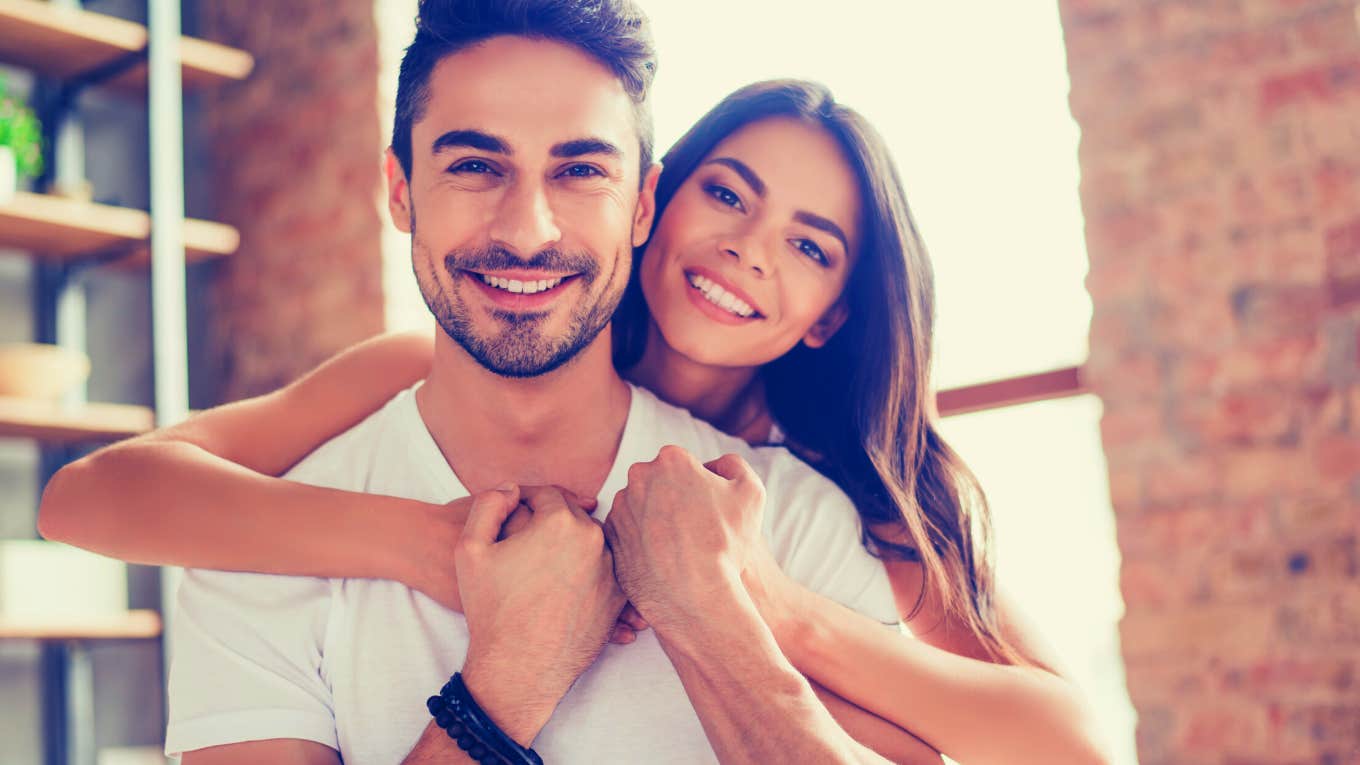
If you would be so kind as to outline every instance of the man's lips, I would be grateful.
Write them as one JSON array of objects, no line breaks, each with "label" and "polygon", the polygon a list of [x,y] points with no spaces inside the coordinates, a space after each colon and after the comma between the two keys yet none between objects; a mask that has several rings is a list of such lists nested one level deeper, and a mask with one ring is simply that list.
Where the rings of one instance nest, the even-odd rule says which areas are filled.
[{"label": "man's lips", "polygon": [[557,273],[522,269],[487,271],[464,270],[460,271],[483,294],[487,296],[497,307],[512,310],[530,310],[544,307],[579,279],[580,273]]}]

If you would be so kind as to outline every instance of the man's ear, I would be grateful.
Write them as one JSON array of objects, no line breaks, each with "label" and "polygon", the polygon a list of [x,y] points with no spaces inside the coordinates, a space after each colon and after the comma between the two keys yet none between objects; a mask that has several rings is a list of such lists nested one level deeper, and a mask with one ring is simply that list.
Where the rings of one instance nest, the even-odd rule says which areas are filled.
[{"label": "man's ear", "polygon": [[643,179],[639,195],[632,232],[632,243],[635,248],[645,244],[650,234],[656,211],[656,203],[655,194],[657,185],[662,167],[659,163],[652,163]]},{"label": "man's ear", "polygon": [[388,189],[387,200],[390,214],[396,228],[404,233],[411,233],[412,207],[411,209],[409,182],[405,172],[390,145],[385,153],[385,172]]},{"label": "man's ear", "polygon": [[808,347],[813,349],[822,348],[843,325],[847,319],[849,314],[848,306],[843,298],[835,303],[809,330],[803,338],[803,343]]}]

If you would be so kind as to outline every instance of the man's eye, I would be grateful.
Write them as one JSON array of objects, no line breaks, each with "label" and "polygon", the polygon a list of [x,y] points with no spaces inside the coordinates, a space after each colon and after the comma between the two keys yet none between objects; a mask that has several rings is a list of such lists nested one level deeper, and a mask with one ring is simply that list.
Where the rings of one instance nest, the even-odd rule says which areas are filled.
[{"label": "man's eye", "polygon": [[578,164],[569,166],[561,174],[566,177],[578,178],[597,177],[604,177],[604,173],[594,166],[585,164]]},{"label": "man's eye", "polygon": [[487,163],[481,160],[469,160],[454,164],[448,171],[458,173],[465,173],[482,174],[493,173],[494,169]]},{"label": "man's eye", "polygon": [[740,210],[744,209],[740,197],[734,192],[726,187],[716,184],[711,184],[705,187],[705,192],[723,204]]}]

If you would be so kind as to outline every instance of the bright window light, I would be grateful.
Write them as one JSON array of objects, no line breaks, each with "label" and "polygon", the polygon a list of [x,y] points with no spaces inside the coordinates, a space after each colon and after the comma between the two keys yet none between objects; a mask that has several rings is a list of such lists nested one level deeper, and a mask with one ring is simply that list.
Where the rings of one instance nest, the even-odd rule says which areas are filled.
[{"label": "bright window light", "polygon": [[[639,0],[653,22],[661,62],[653,98],[659,156],[697,118],[733,89],[762,78],[797,77],[822,81],[844,102],[869,118],[889,142],[936,270],[937,306],[935,383],[944,388],[1080,364],[1085,360],[1091,307],[1084,285],[1086,259],[1078,194],[1077,127],[1069,113],[1065,51],[1056,2],[951,3],[921,0],[842,0],[830,5],[777,0]],[[1062,654],[1089,695],[1117,750],[1119,765],[1134,765],[1133,714],[1124,685],[1116,628],[1123,608],[1118,589],[1118,556],[1098,431],[1099,403],[1091,396],[949,418],[945,434],[978,473],[993,503],[1001,580]],[[429,316],[410,275],[409,240],[395,234],[386,246],[389,327],[430,327]],[[379,19],[384,71],[383,114],[389,123],[397,63],[412,32],[415,0],[383,0]]]}]

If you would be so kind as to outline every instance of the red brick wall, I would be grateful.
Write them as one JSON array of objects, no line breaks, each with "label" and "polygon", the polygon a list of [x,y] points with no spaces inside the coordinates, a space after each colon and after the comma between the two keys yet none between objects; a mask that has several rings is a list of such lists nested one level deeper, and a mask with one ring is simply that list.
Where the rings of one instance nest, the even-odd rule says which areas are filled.
[{"label": "red brick wall", "polygon": [[1082,196],[1091,266],[1088,286],[1094,301],[1089,379],[1106,406],[1102,428],[1124,561],[1122,584],[1128,612],[1121,629],[1130,691],[1140,717],[1138,740],[1143,765],[1271,765],[1360,763],[1360,296],[1360,34],[1353,0],[1060,0],[1072,82],[1071,107],[1081,129]]},{"label": "red brick wall", "polygon": [[376,203],[381,186],[382,139],[378,119],[378,58],[373,0],[204,0],[198,4],[203,36],[244,49],[255,55],[256,67],[250,79],[206,95],[207,132],[214,169],[213,196],[217,216],[242,230],[241,250],[223,265],[212,296],[215,343],[223,356],[221,390],[224,401],[276,388],[343,347],[383,330],[383,302],[380,236],[383,224]]}]

